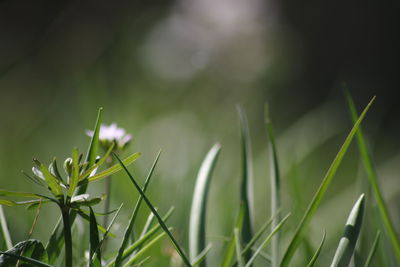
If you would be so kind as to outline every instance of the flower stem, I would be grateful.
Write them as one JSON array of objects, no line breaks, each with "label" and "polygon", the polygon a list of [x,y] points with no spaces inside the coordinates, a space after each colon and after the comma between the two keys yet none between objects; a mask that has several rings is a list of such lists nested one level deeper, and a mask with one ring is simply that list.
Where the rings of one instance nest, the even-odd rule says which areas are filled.
[{"label": "flower stem", "polygon": [[65,267],[72,267],[72,239],[71,232],[70,215],[70,211],[69,207],[61,207],[64,227],[64,231],[65,251]]}]

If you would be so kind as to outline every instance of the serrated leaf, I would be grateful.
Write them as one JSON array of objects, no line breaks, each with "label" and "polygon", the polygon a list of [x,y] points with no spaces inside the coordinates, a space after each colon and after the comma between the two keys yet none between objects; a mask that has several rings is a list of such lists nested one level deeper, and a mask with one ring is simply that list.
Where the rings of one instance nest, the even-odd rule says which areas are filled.
[{"label": "serrated leaf", "polygon": [[[190,215],[189,234],[189,245],[190,257],[192,261],[196,257],[205,249],[206,225],[206,216],[207,200],[212,173],[217,161],[221,146],[219,144],[215,144],[209,151],[206,156],[200,168],[197,176],[196,183],[194,191]],[[205,266],[205,260],[198,266]]]}]

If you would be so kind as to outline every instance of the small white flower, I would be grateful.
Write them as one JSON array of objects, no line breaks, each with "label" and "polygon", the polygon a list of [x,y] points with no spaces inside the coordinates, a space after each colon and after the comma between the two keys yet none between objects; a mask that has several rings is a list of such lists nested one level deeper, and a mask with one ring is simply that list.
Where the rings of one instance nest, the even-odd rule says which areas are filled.
[{"label": "small white flower", "polygon": [[[112,143],[115,142],[117,146],[117,147],[121,149],[131,141],[132,137],[132,135],[126,133],[125,129],[121,128],[118,128],[116,123],[112,123],[112,124],[108,126],[103,124],[100,126],[99,139],[103,146],[108,146]],[[87,130],[86,134],[91,137],[93,136],[93,131]]]}]

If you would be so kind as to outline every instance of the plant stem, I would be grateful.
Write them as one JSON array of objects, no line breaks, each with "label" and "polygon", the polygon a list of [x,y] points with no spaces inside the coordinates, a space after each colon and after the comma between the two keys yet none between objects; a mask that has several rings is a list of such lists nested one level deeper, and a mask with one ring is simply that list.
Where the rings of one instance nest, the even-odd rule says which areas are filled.
[{"label": "plant stem", "polygon": [[65,251],[65,267],[72,267],[72,240],[71,231],[70,216],[69,211],[70,211],[69,207],[63,206],[65,207],[61,207],[64,227],[64,231]]}]

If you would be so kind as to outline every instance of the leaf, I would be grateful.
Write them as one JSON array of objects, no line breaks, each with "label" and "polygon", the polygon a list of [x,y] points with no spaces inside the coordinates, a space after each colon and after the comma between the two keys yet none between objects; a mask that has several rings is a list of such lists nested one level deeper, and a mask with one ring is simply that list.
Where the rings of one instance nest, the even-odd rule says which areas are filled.
[{"label": "leaf", "polygon": [[10,196],[25,197],[29,197],[40,198],[45,197],[37,194],[25,192],[23,192],[9,191],[0,189],[0,196]]},{"label": "leaf", "polygon": [[331,267],[341,266],[339,267],[347,267],[349,264],[355,248],[362,225],[365,202],[364,194],[362,194],[357,201],[353,207],[347,220],[344,233],[340,241],[333,259]]},{"label": "leaf", "polygon": [[89,162],[87,168],[89,168],[93,165],[95,164],[96,159],[98,152],[99,137],[102,114],[103,109],[101,106],[98,111],[97,119],[95,125],[93,133],[87,153],[86,157],[85,162]]},{"label": "leaf", "polygon": [[[209,151],[203,161],[198,173],[195,186],[190,214],[189,235],[189,245],[190,257],[192,260],[205,249],[206,225],[206,218],[207,198],[209,190],[212,173],[216,164],[221,147],[220,144],[215,144]],[[205,262],[199,265],[201,266],[205,266]]]},{"label": "leaf", "polygon": [[[123,251],[122,260],[124,260],[128,257],[133,253],[145,243],[152,238],[155,233],[161,228],[161,227],[160,223],[155,226],[131,245]],[[174,209],[175,208],[171,208],[166,214],[163,218],[164,221],[167,221],[171,215]],[[113,266],[114,262],[115,264],[115,259],[114,259],[109,263],[108,262],[107,267]]]},{"label": "leaf", "polygon": [[355,134],[359,128],[362,121],[375,98],[374,96],[356,122],[350,132],[329,168],[325,176],[313,198],[308,207],[297,228],[293,237],[285,253],[281,262],[280,267],[284,267],[288,266],[295,252],[298,247],[309,224],[320,204],[328,188],[331,183],[336,172]]},{"label": "leaf", "polygon": [[153,205],[142,190],[136,181],[130,173],[124,164],[114,152],[113,154],[125,171],[129,177],[136,189],[140,194],[143,198],[147,205],[154,214],[156,217],[159,223],[163,229],[167,234],[172,242],[175,248],[183,260],[183,261],[187,266],[191,266],[190,262],[188,258],[171,233],[165,223],[161,217],[158,213]]},{"label": "leaf", "polygon": [[[31,239],[20,242],[10,249],[5,252],[0,252],[0,266],[5,267],[14,267],[19,259],[40,266],[47,266],[48,257],[46,252],[42,244],[39,240]],[[43,263],[45,265],[39,265]]]},{"label": "leaf", "polygon": [[[93,266],[94,267],[101,267],[101,251],[96,249],[98,248],[100,243],[99,239],[99,235],[98,231],[96,218],[94,214],[93,209],[89,206],[90,212],[90,244],[89,249],[90,253],[89,260],[89,267]],[[93,257],[96,252],[96,257],[94,260]]]},{"label": "leaf", "polygon": [[[241,229],[242,241],[247,244],[252,238],[252,230],[254,209],[253,192],[253,176],[252,161],[251,146],[251,142],[248,123],[246,115],[243,109],[238,106],[237,108],[239,116],[240,122],[241,135],[242,149],[242,164],[243,168],[242,173],[242,178],[240,188],[240,199],[244,206],[244,214],[243,225]],[[251,257],[251,251],[248,251],[244,257],[247,262]]]},{"label": "leaf", "polygon": [[79,181],[80,181],[86,178],[90,175],[91,175],[93,171],[94,171],[105,162],[113,150],[115,146],[115,143],[112,143],[106,153],[99,161],[89,168],[79,176]]},{"label": "leaf", "polygon": [[[1,233],[4,239],[7,249],[11,249],[12,247],[12,243],[11,236],[9,231],[5,214],[2,206],[0,205],[0,221]],[[0,203],[1,204],[1,200]]]},{"label": "leaf", "polygon": [[[386,204],[378,181],[378,177],[374,163],[373,157],[367,145],[366,139],[364,137],[361,126],[356,134],[358,146],[360,153],[370,184],[371,184],[374,197],[376,199],[378,208],[386,231],[388,235],[395,253],[398,262],[400,265],[400,243],[399,236],[396,232],[393,221],[390,217],[389,211]],[[353,121],[357,119],[357,112],[354,103],[350,94],[348,91],[345,91],[346,97]]]},{"label": "leaf", "polygon": [[[90,213],[89,215],[85,213],[82,209],[77,209],[76,212],[84,219],[89,222],[90,222]],[[104,227],[99,224],[97,224],[98,230],[104,233],[108,231],[104,228]],[[110,232],[109,235],[113,237],[115,237],[115,235],[114,234]]]},{"label": "leaf", "polygon": [[64,183],[62,177],[59,172],[56,160],[56,158],[54,158],[52,163],[49,166],[49,170],[51,174],[55,177],[62,183]]},{"label": "leaf", "polygon": [[242,253],[242,247],[240,239],[240,229],[236,227],[234,229],[234,236],[236,252],[236,259],[238,263],[238,267],[244,267],[244,261]]},{"label": "leaf", "polygon": [[371,264],[373,257],[375,254],[380,238],[380,231],[378,230],[374,241],[370,251],[368,255],[367,259],[364,265],[364,267],[368,267]]},{"label": "leaf", "polygon": [[[268,107],[266,104],[265,109],[265,116],[264,116],[267,133],[269,141],[270,172],[271,196],[271,213],[276,215],[272,222],[271,226],[271,230],[275,228],[278,225],[280,218],[278,211],[280,207],[280,176],[278,160],[277,152],[274,134],[272,124],[269,115]],[[277,267],[279,263],[279,232],[272,239],[272,254],[271,252],[272,260],[272,266]]]},{"label": "leaf", "polygon": [[74,148],[72,152],[72,170],[71,175],[69,181],[69,185],[68,194],[67,192],[68,197],[72,197],[78,184],[79,176],[79,152],[77,148]]},{"label": "leaf", "polygon": [[128,267],[133,265],[134,262],[146,252],[157,243],[160,239],[166,235],[166,232],[163,232],[158,235],[158,236],[153,239],[144,247],[135,254],[135,256],[130,259],[124,266],[124,267]]},{"label": "leaf", "polygon": [[[111,175],[121,170],[122,168],[120,164],[116,164],[111,167],[89,178],[88,179],[89,182],[92,182]],[[136,159],[140,157],[141,153],[137,152],[138,153],[135,153],[126,158],[123,162],[125,166],[127,166],[134,162]],[[83,180],[82,183],[86,181],[84,180]]]},{"label": "leaf", "polygon": [[[124,236],[115,261],[115,265],[113,266],[117,267],[122,265],[122,256],[124,251],[128,244],[129,238],[133,229],[134,224],[139,210],[143,199],[144,198],[140,195],[133,210],[129,223],[125,231]],[[153,173],[159,159],[161,151],[160,153],[159,151],[154,162],[148,174],[143,187],[142,192],[146,192],[148,186]]]},{"label": "leaf", "polygon": [[[224,267],[229,267],[231,263],[233,260],[235,252],[235,245],[236,247],[235,241],[234,232],[227,246],[226,252],[225,252],[221,266]],[[242,202],[240,205],[239,212],[236,218],[235,223],[235,228],[241,229],[243,224],[244,214],[244,206]]]},{"label": "leaf", "polygon": [[71,204],[70,204],[72,208],[78,208],[82,206],[87,206],[89,207],[97,204],[101,202],[104,198],[104,196],[100,197],[96,197],[90,198],[90,195],[88,194],[83,194],[76,196],[72,197],[71,202]]},{"label": "leaf", "polygon": [[150,212],[145,224],[140,235],[140,237],[143,237],[148,231],[150,227],[151,226],[154,219],[154,214],[151,212]]},{"label": "leaf", "polygon": [[50,173],[46,166],[42,164],[42,163],[35,159],[34,160],[35,164],[36,163],[44,177],[47,184],[49,188],[52,193],[56,198],[61,199],[63,196],[62,188],[59,183],[59,180]]},{"label": "leaf", "polygon": [[205,250],[201,251],[196,257],[195,256],[191,263],[193,267],[194,266],[197,266],[206,259],[206,257],[208,253],[211,249],[212,248],[212,244],[210,243],[203,249]]},{"label": "leaf", "polygon": [[247,267],[251,266],[254,261],[259,254],[263,248],[280,229],[286,221],[290,215],[291,214],[287,214],[282,220],[271,232],[258,248],[253,255],[250,260],[246,263],[246,267]]},{"label": "leaf", "polygon": [[323,236],[319,246],[315,253],[308,264],[307,267],[312,267],[315,263],[319,256],[322,248],[325,241],[326,236],[326,232],[324,229],[323,234]]}]

